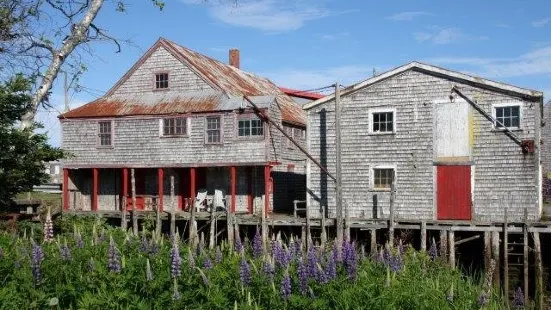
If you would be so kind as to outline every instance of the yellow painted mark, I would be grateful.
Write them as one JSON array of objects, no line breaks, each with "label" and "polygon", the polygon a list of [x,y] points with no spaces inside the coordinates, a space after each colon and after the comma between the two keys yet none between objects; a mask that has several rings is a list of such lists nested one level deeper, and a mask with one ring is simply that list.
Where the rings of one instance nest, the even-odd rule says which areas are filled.
[{"label": "yellow painted mark", "polygon": [[472,108],[469,108],[468,119],[469,140],[469,146],[472,151],[475,141],[475,121],[474,117],[473,110]]}]

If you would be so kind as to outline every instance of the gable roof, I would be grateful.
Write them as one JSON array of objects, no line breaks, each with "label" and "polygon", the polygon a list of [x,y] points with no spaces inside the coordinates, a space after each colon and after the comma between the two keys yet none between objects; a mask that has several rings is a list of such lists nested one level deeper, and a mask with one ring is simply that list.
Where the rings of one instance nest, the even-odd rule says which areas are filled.
[{"label": "gable roof", "polygon": [[[518,96],[533,98],[543,97],[543,93],[538,91],[526,89],[503,83],[497,82],[466,74],[414,61],[363,81],[345,88],[341,90],[341,97],[390,78],[409,70],[415,70],[426,73],[451,79],[458,80],[477,85],[479,87],[508,93],[512,93]],[[303,109],[308,110],[334,99],[335,95],[334,93],[325,97],[304,105]]]},{"label": "gable roof", "polygon": [[[172,54],[175,58],[184,63],[200,77],[215,89],[224,93],[229,97],[242,96],[274,96],[281,110],[283,122],[291,123],[301,125],[306,125],[306,119],[305,114],[300,106],[268,79],[244,71],[184,47],[164,38],[160,38],[133,66],[103,97],[77,109],[67,112],[59,117],[63,118],[86,117],[94,117],[94,113],[101,114],[100,110],[100,103],[110,102],[115,92],[133,73],[147,59],[159,48],[162,47]],[[205,104],[200,109],[205,112],[213,110],[217,106]],[[160,100],[158,104],[164,104]],[[130,103],[128,98],[125,102]],[[179,101],[172,101],[173,104]]]}]

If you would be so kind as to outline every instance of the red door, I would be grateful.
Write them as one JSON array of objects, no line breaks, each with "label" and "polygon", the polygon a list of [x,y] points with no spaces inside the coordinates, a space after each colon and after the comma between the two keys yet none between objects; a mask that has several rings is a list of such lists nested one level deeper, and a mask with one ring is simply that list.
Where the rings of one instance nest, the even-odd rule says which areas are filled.
[{"label": "red door", "polygon": [[437,167],[437,220],[471,220],[471,165],[442,165]]}]

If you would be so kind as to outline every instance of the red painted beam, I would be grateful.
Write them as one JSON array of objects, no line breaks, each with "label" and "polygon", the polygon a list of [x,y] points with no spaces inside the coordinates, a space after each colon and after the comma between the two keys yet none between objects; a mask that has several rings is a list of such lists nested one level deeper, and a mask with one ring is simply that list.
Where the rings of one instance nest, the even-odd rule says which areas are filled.
[{"label": "red painted beam", "polygon": [[271,169],[270,165],[266,165],[264,168],[264,177],[265,185],[264,183],[265,195],[265,206],[264,206],[266,216],[269,212],[270,199],[270,195],[271,187],[270,189],[271,181],[270,183],[271,173]]},{"label": "red painted beam", "polygon": [[162,212],[163,212],[164,205],[163,207],[164,193],[164,169],[162,168],[158,168],[158,194],[159,198],[158,199],[159,207],[159,211]]},{"label": "red painted beam", "polygon": [[235,166],[231,166],[230,169],[230,183],[231,201],[231,205],[230,203],[231,208],[232,209],[230,209],[232,213],[235,213],[236,209],[236,168]]},{"label": "red painted beam", "polygon": [[196,169],[195,167],[191,167],[190,170],[190,187],[191,203],[190,207],[192,208],[195,207],[196,189]]},{"label": "red painted beam", "polygon": [[127,204],[128,194],[128,168],[123,168],[122,171],[123,175],[122,182],[122,196],[124,197],[122,200],[123,203],[125,203],[125,205],[121,207],[123,208],[127,208],[128,202]]},{"label": "red painted beam", "polygon": [[70,205],[69,198],[69,176],[68,178],[69,170],[65,168],[63,170],[63,192],[62,196],[63,202],[63,209],[65,210],[69,210],[69,203]]},{"label": "red painted beam", "polygon": [[253,186],[252,187],[253,173],[253,167],[249,167],[251,166],[247,167],[247,196],[248,210],[249,214],[252,214],[253,212],[253,194],[252,190]]},{"label": "red painted beam", "polygon": [[98,209],[98,191],[99,185],[98,187],[99,179],[99,172],[98,168],[93,168],[92,170],[93,174],[93,178],[92,195],[92,207],[91,205],[92,211],[97,211]]}]

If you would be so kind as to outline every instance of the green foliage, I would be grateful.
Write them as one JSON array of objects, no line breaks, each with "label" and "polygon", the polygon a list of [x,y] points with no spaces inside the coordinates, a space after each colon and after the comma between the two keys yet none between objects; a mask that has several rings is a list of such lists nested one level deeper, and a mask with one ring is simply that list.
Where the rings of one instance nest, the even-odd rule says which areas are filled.
[{"label": "green foliage", "polygon": [[25,191],[30,191],[34,185],[38,185],[46,181],[48,177],[44,170],[43,162],[56,160],[62,158],[64,154],[59,148],[54,148],[47,144],[47,136],[43,134],[36,134],[32,131],[41,126],[37,122],[32,127],[22,130],[17,127],[18,123],[22,116],[31,109],[30,86],[29,81],[18,74],[17,76],[0,85],[0,144],[2,148],[0,155],[0,197],[0,207],[9,205],[16,194]]}]

